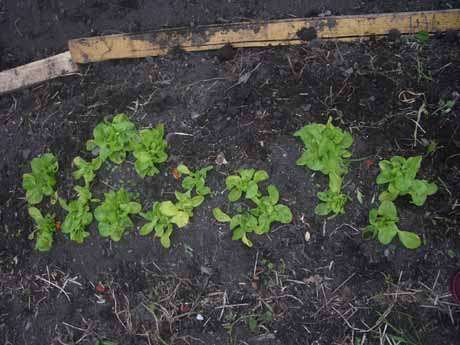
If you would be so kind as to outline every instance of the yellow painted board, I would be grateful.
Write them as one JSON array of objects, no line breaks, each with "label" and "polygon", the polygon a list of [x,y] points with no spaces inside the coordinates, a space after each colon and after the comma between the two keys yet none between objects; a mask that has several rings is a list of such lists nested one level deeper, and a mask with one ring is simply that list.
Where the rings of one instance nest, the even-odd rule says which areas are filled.
[{"label": "yellow painted board", "polygon": [[191,29],[185,28],[161,30],[139,34],[122,34],[69,40],[69,48],[73,61],[77,63],[84,63],[115,59],[165,55],[170,49],[178,47],[186,51],[202,51],[222,48],[225,44],[230,44],[235,47],[261,47],[271,45],[301,44],[305,42],[299,39],[298,32],[305,28],[315,32],[319,39],[330,39],[347,40],[355,38],[385,35],[392,29],[396,29],[402,34],[412,34],[420,31],[435,32],[440,32],[452,30],[460,30],[460,9],[449,10],[416,12],[405,12],[381,14],[292,19],[204,26]]}]

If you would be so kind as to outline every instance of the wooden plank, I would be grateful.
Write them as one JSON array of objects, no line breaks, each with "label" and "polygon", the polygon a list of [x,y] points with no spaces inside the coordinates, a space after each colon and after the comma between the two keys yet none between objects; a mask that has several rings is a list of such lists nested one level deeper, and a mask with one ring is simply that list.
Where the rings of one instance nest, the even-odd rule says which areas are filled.
[{"label": "wooden plank", "polygon": [[460,30],[460,9],[453,10],[395,13],[317,18],[310,18],[279,20],[253,23],[238,23],[198,27],[193,29],[185,28],[162,30],[139,34],[123,34],[76,39],[69,41],[69,47],[74,63],[84,63],[123,58],[135,58],[164,55],[172,48],[179,47],[186,51],[202,51],[222,48],[225,44],[230,44],[236,47],[261,47],[271,45],[277,45],[300,44],[306,42],[298,38],[298,32],[305,28],[316,34],[319,39],[330,39],[349,40],[355,38],[384,35],[393,29],[399,30],[402,34],[412,34],[420,31],[435,32],[440,32],[452,30]]},{"label": "wooden plank", "polygon": [[55,78],[66,75],[78,73],[78,67],[72,60],[71,53],[69,51],[44,59],[40,60],[12,69],[0,72],[0,94],[13,91]]}]

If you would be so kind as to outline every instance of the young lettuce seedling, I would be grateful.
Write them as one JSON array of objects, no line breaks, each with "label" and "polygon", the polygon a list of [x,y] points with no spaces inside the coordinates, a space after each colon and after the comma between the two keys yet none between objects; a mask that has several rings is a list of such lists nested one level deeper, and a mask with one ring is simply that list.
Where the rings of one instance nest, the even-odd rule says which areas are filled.
[{"label": "young lettuce seedling", "polygon": [[29,235],[29,239],[36,239],[35,249],[42,252],[50,250],[53,244],[53,236],[55,232],[56,228],[54,216],[48,214],[44,216],[42,214],[36,207],[31,207],[27,210],[29,214],[35,222],[36,228],[33,233]]},{"label": "young lettuce seedling", "polygon": [[[279,190],[273,185],[269,185],[267,188],[268,195],[264,196],[257,189],[250,199],[256,206],[244,212],[236,214],[232,217],[225,213],[219,208],[213,209],[213,215],[218,222],[226,223],[230,223],[230,229],[233,231],[232,240],[240,240],[250,248],[253,244],[246,234],[254,232],[259,235],[269,232],[273,222],[277,222],[285,224],[292,222],[292,214],[290,210],[287,206],[279,204]],[[249,180],[256,174],[253,171],[250,177],[248,173]],[[268,179],[268,173],[265,178]],[[248,193],[246,191],[246,198]]]},{"label": "young lettuce seedling", "polygon": [[172,218],[163,214],[160,210],[160,202],[155,202],[153,205],[151,210],[145,213],[139,214],[148,221],[140,230],[140,235],[145,236],[149,235],[155,229],[155,237],[159,237],[161,243],[163,247],[168,248],[171,246],[170,237],[173,231],[173,223],[169,220]]},{"label": "young lettuce seedling", "polygon": [[329,189],[324,192],[317,192],[318,197],[321,202],[317,205],[315,209],[315,213],[322,216],[332,213],[336,215],[345,213],[344,207],[349,198],[346,194],[341,193],[342,178],[335,173],[331,173],[329,176]]},{"label": "young lettuce seedling", "polygon": [[388,184],[387,191],[383,192],[379,197],[380,201],[394,201],[398,196],[409,195],[411,196],[411,202],[417,206],[422,206],[425,202],[428,196],[437,192],[437,185],[424,180],[415,179],[421,165],[422,157],[418,156],[407,158],[399,156],[395,156],[388,160],[384,160],[379,163],[380,173],[377,179],[377,185]]},{"label": "young lettuce seedling", "polygon": [[[187,191],[183,193],[175,191],[176,202],[169,201],[157,202],[153,204],[152,210],[145,213],[141,213],[142,217],[149,221],[140,229],[140,234],[145,236],[155,230],[155,237],[159,237],[162,247],[169,248],[171,244],[170,237],[173,231],[173,224],[180,228],[185,227],[190,221],[190,219],[193,215],[193,210],[202,204],[204,200],[204,195],[211,193],[210,189],[206,185],[206,177],[207,173],[213,167],[206,167],[195,172],[190,171],[185,165],[179,165],[177,169],[181,174],[188,175],[184,180],[182,185]],[[198,195],[192,196],[192,192],[194,187]]]},{"label": "young lettuce seedling", "polygon": [[235,216],[231,217],[225,213],[219,208],[213,209],[213,214],[215,218],[218,222],[230,223],[230,228],[233,232],[232,236],[232,240],[241,240],[246,246],[250,247],[254,246],[252,242],[247,236],[248,232],[249,233],[255,232],[258,226],[258,222],[256,217],[247,212],[240,214],[236,214]]},{"label": "young lettuce seedling", "polygon": [[305,147],[301,157],[297,161],[297,165],[305,166],[314,171],[319,171],[329,176],[329,190],[317,194],[321,202],[315,209],[315,213],[323,216],[331,213],[335,215],[344,213],[344,207],[349,197],[341,193],[342,177],[348,170],[348,158],[352,156],[349,149],[354,141],[350,133],[346,132],[332,125],[332,118],[329,118],[326,125],[314,123],[306,126],[294,133],[294,136],[300,137]]},{"label": "young lettuce seedling", "polygon": [[153,205],[152,210],[146,213],[141,213],[142,217],[149,221],[149,222],[142,227],[139,233],[144,236],[149,234],[155,229],[155,236],[160,238],[161,245],[166,248],[170,248],[170,237],[173,231],[173,226],[174,224],[181,228],[185,227],[189,222],[191,217],[193,216],[193,209],[199,206],[204,201],[204,197],[199,195],[191,197],[191,191],[189,191],[182,193],[176,191],[175,194],[177,200],[176,204],[171,201],[155,202]]},{"label": "young lettuce seedling", "polygon": [[372,209],[369,214],[369,219],[370,225],[366,228],[365,235],[369,233],[378,238],[382,244],[388,244],[397,235],[404,246],[409,249],[413,249],[418,248],[421,244],[420,237],[416,234],[411,232],[399,230],[396,224],[398,222],[397,211],[393,201],[399,196],[410,195],[412,204],[420,206],[425,203],[427,196],[434,194],[437,190],[436,184],[423,180],[415,179],[420,168],[422,157],[418,156],[406,158],[399,156],[395,156],[388,160],[384,160],[379,163],[381,171],[377,178],[377,184],[381,185],[388,184],[388,189],[380,194],[379,199],[382,203],[378,209]]},{"label": "young lettuce seedling", "polygon": [[129,216],[131,214],[138,214],[141,210],[141,205],[136,202],[132,202],[130,195],[124,188],[117,191],[113,191],[105,194],[105,199],[103,203],[95,209],[95,217],[98,222],[98,229],[101,236],[105,237],[109,237],[114,241],[119,241],[122,237],[126,229],[134,225]]},{"label": "young lettuce seedling", "polygon": [[211,189],[206,186],[207,173],[213,169],[213,166],[208,166],[198,170],[195,172],[191,171],[186,165],[180,164],[177,168],[178,172],[183,175],[187,175],[182,182],[182,187],[188,191],[192,191],[195,187],[195,190],[198,195],[205,196],[211,193]]},{"label": "young lettuce seedling", "polygon": [[229,201],[234,202],[239,200],[245,192],[245,199],[250,199],[258,197],[260,195],[258,187],[258,183],[267,180],[269,177],[266,171],[262,170],[248,169],[241,169],[238,171],[239,175],[233,175],[226,177],[226,186],[229,191],[228,197]]},{"label": "young lettuce seedling", "polygon": [[191,191],[189,191],[182,193],[176,191],[175,194],[177,201],[175,204],[170,201],[165,201],[160,204],[160,209],[161,213],[169,217],[171,217],[170,221],[175,224],[180,228],[185,226],[189,223],[189,219],[193,216],[193,209],[201,205],[204,200],[204,196],[198,195],[191,198]]},{"label": "young lettuce seedling", "polygon": [[257,206],[249,211],[251,214],[257,218],[258,225],[255,229],[255,233],[260,235],[269,232],[273,222],[278,222],[286,225],[292,221],[292,214],[290,210],[286,205],[278,204],[279,200],[279,193],[277,188],[273,185],[270,185],[266,188],[269,195],[251,199]]},{"label": "young lettuce seedling", "polygon": [[352,146],[353,140],[351,134],[337,127],[333,126],[331,116],[326,125],[314,123],[306,126],[294,133],[294,136],[300,137],[305,147],[302,156],[297,160],[297,165],[305,166],[314,171],[319,171],[326,175],[333,173],[341,176],[347,173],[348,169],[346,159],[351,157],[351,153],[348,149]]},{"label": "young lettuce seedling", "polygon": [[58,170],[58,163],[56,158],[52,153],[48,153],[32,159],[31,166],[32,172],[23,175],[23,187],[26,192],[26,199],[29,205],[39,204],[45,196],[49,196],[53,195],[56,182],[56,174]]},{"label": "young lettuce seedling", "polygon": [[73,177],[78,180],[78,179],[83,178],[85,183],[85,186],[89,186],[94,179],[96,175],[96,171],[99,170],[102,164],[102,159],[99,157],[92,159],[91,162],[87,162],[82,158],[78,156],[73,161],[73,163],[77,169],[77,170],[73,172]]},{"label": "young lettuce seedling", "polygon": [[109,159],[116,164],[120,164],[125,160],[127,152],[133,151],[133,145],[136,141],[137,132],[134,125],[125,114],[119,114],[113,117],[112,122],[104,121],[96,126],[93,131],[93,139],[88,141],[86,146],[88,151],[98,151],[99,158],[103,161]]},{"label": "young lettuce seedling", "polygon": [[81,244],[91,234],[85,230],[91,223],[93,219],[93,216],[90,210],[91,193],[88,187],[76,186],[74,190],[78,193],[78,198],[67,203],[64,199],[59,199],[61,207],[68,212],[68,213],[61,227],[62,233],[69,235],[71,240]]},{"label": "young lettuce seedling", "polygon": [[399,220],[396,207],[392,201],[383,201],[378,209],[372,209],[369,214],[370,225],[366,229],[365,235],[369,234],[380,241],[380,243],[386,245],[390,243],[396,235],[397,235],[404,246],[409,249],[417,249],[421,244],[421,240],[419,236],[412,232],[399,230],[397,223]]},{"label": "young lettuce seedling", "polygon": [[167,147],[167,143],[164,137],[164,124],[159,124],[154,128],[141,130],[137,138],[137,142],[133,143],[134,150],[133,154],[136,159],[135,165],[136,173],[143,178],[146,176],[153,176],[159,173],[159,170],[156,165],[167,161],[168,155],[166,151]]}]

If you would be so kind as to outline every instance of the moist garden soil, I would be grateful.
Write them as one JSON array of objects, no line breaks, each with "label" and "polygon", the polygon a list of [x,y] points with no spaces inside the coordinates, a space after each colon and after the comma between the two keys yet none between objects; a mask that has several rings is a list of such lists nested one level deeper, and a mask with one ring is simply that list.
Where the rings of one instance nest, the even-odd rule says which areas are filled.
[{"label": "moist garden soil", "polygon": [[[121,344],[377,344],[458,344],[460,334],[460,309],[454,304],[448,290],[450,276],[459,268],[460,122],[460,42],[456,32],[433,37],[423,45],[412,37],[393,37],[352,43],[314,42],[297,47],[224,51],[194,54],[175,51],[166,57],[85,65],[79,75],[49,82],[0,98],[0,220],[0,342],[7,344],[95,344],[104,338]],[[106,163],[99,173],[93,188],[95,196],[101,199],[104,192],[123,187],[134,193],[146,210],[155,201],[171,199],[180,186],[172,171],[181,161],[194,169],[211,164],[215,166],[207,181],[214,192],[196,211],[189,226],[173,233],[171,249],[164,249],[155,238],[139,236],[138,229],[145,222],[139,217],[133,217],[136,225],[118,244],[98,236],[95,222],[90,227],[92,235],[80,246],[58,233],[51,252],[37,253],[28,237],[33,229],[21,186],[21,175],[30,170],[29,163],[34,156],[50,151],[59,158],[58,192],[61,197],[73,198],[72,160],[75,156],[92,157],[84,148],[97,122],[124,111],[139,128],[165,123],[170,156],[158,176],[139,178],[130,159],[120,166]],[[394,156],[424,155],[419,177],[436,182],[440,190],[421,207],[414,207],[405,197],[397,200],[401,229],[415,231],[425,242],[418,250],[406,250],[396,241],[388,247],[362,237],[369,210],[377,205],[379,161]],[[253,237],[254,247],[250,249],[232,239],[228,226],[217,223],[212,216],[213,207],[228,208],[224,178],[243,166],[268,170],[271,182],[279,188],[282,202],[290,207],[295,217],[290,225],[274,225],[269,235]],[[330,218],[315,216],[316,193],[326,188],[327,178],[295,165],[303,145],[292,134],[307,123],[326,122],[331,115],[334,124],[353,133],[352,159],[343,190],[351,197],[344,215]],[[65,212],[45,201],[40,208],[54,212],[62,222]],[[451,107],[442,106],[449,101],[458,102]]]}]

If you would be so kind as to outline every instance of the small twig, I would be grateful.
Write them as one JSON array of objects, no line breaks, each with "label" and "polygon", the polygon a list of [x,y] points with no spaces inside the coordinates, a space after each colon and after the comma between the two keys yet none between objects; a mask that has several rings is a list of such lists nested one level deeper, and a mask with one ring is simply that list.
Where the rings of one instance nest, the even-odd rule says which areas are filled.
[{"label": "small twig", "polygon": [[49,285],[54,287],[61,291],[66,297],[69,302],[71,302],[69,294],[61,287],[58,285],[37,275],[35,277],[49,284]]},{"label": "small twig", "polygon": [[425,130],[420,126],[420,122],[422,113],[426,113],[426,105],[424,101],[417,112],[417,120],[415,121],[416,125],[415,127],[413,137],[414,135],[414,140],[413,147],[415,147],[417,143],[417,136],[419,127],[425,134]]},{"label": "small twig", "polygon": [[256,272],[258,260],[259,251],[257,251],[254,265],[253,274],[253,280],[256,276]]},{"label": "small twig", "polygon": [[251,305],[248,303],[242,303],[240,304],[231,304],[231,305],[229,304],[221,306],[215,307],[215,309],[230,308],[241,307]]}]

